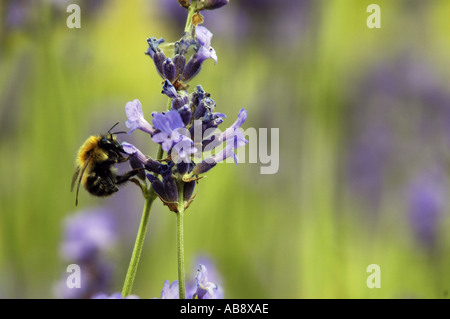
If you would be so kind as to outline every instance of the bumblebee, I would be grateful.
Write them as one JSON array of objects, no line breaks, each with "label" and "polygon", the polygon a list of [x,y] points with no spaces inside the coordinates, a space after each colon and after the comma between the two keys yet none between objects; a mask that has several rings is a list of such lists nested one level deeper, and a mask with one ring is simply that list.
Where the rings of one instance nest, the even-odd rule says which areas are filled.
[{"label": "bumblebee", "polygon": [[113,166],[117,163],[126,162],[130,156],[124,157],[125,152],[114,134],[127,133],[121,132],[111,133],[112,129],[119,123],[117,123],[109,130],[107,135],[102,135],[90,136],[79,149],[76,162],[77,167],[72,179],[71,192],[78,178],[78,183],[76,193],[76,200],[75,205],[78,205],[78,194],[81,183],[89,193],[95,196],[104,197],[111,195],[119,190],[118,185],[123,184],[130,180],[135,182],[132,177],[139,173],[141,169],[133,169],[121,175],[117,175],[116,168]]}]

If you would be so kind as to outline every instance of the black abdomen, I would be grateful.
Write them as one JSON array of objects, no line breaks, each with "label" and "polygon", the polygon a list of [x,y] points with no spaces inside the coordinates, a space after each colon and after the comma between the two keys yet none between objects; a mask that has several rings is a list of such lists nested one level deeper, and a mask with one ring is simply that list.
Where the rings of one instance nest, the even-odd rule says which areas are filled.
[{"label": "black abdomen", "polygon": [[98,196],[108,196],[118,191],[119,190],[115,182],[115,177],[110,170],[97,170],[92,172],[89,176],[86,181],[85,187],[87,191],[93,195]]}]

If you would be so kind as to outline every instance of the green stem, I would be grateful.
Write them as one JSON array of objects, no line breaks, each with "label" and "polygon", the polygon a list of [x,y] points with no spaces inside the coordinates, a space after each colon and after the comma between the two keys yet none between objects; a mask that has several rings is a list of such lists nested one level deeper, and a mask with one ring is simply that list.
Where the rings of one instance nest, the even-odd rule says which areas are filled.
[{"label": "green stem", "polygon": [[130,295],[139,262],[143,246],[149,219],[151,207],[156,197],[149,194],[146,198],[145,202],[142,216],[138,232],[128,270],[126,276],[122,292],[123,297]]},{"label": "green stem", "polygon": [[184,256],[184,236],[183,225],[184,213],[185,212],[181,211],[176,214],[177,216],[177,254],[178,272],[179,294],[179,299],[185,299],[185,279]]},{"label": "green stem", "polygon": [[185,299],[185,278],[184,255],[184,231],[183,227],[184,221],[184,194],[183,187],[184,183],[180,180],[177,184],[178,188],[178,212],[176,213],[177,217],[177,256],[178,272],[179,294],[179,299]]},{"label": "green stem", "polygon": [[191,33],[193,29],[193,24],[192,19],[195,13],[197,12],[195,8],[197,6],[193,3],[192,3],[188,10],[188,15],[186,21],[184,32],[186,32]]}]

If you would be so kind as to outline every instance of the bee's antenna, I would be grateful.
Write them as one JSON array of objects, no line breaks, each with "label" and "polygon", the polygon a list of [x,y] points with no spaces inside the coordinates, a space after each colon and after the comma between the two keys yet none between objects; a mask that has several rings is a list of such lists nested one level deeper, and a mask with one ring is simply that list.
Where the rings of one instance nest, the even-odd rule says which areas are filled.
[{"label": "bee's antenna", "polygon": [[114,124],[108,131],[109,134],[113,134],[110,132],[121,122],[118,122]]},{"label": "bee's antenna", "polygon": [[114,124],[108,131],[108,133],[112,139],[112,134],[124,134],[128,133],[124,131],[114,132],[110,132],[120,123],[118,122]]}]

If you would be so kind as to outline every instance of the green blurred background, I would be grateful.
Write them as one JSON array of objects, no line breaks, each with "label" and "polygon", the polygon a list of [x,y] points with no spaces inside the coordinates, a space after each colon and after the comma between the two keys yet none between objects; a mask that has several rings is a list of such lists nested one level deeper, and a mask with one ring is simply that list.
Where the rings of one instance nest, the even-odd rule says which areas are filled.
[{"label": "green blurred background", "polygon": [[[225,8],[205,13],[205,24],[214,34],[212,44],[218,54],[218,64],[206,60],[201,73],[191,83],[191,90],[200,83],[216,102],[218,111],[229,115],[222,127],[230,126],[242,106],[249,110],[245,128],[280,128],[279,172],[271,175],[260,175],[261,164],[219,165],[198,184],[198,195],[185,216],[185,239],[187,278],[194,277],[196,256],[208,255],[214,262],[228,298],[446,298],[450,289],[450,256],[447,176],[450,140],[450,53],[449,22],[450,2],[444,0],[412,1],[405,0],[261,1],[232,0]],[[107,257],[115,270],[110,293],[121,290],[144,202],[135,186],[129,184],[113,197],[106,199],[92,197],[82,190],[78,208],[70,186],[77,150],[89,135],[106,132],[117,120],[125,130],[125,103],[139,98],[148,119],[153,111],[165,110],[166,99],[152,61],[145,54],[147,37],[154,36],[175,42],[181,35],[185,17],[175,0],[91,1],[0,1],[0,298],[55,298],[54,286],[66,273],[67,262],[61,259],[60,246],[64,236],[63,219],[84,210],[99,207],[110,209],[119,221],[119,241]],[[176,280],[176,217],[158,201],[151,212],[149,229],[133,292],[142,298],[159,297],[164,280]],[[142,131],[119,138],[132,142],[148,154],[155,154],[156,148]],[[81,29],[69,29],[66,25],[68,3],[78,3],[81,8]],[[373,2],[381,6],[381,29],[368,29],[366,7]],[[368,264],[378,264],[381,269],[381,288],[369,289],[366,284]]]}]

